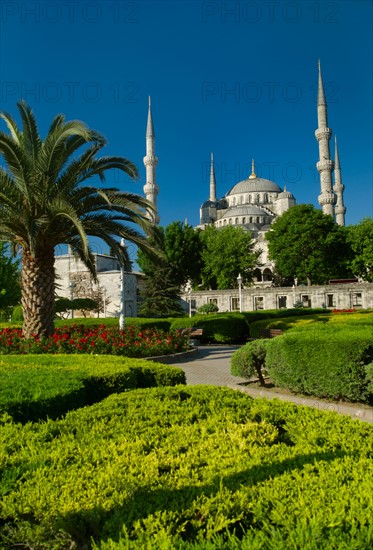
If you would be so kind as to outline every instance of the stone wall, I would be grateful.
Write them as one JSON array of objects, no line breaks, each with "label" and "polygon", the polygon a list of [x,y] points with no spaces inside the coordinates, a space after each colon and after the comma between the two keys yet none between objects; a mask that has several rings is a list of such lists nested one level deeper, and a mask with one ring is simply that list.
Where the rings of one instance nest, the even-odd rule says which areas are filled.
[{"label": "stone wall", "polygon": [[[351,283],[349,284],[338,284],[318,286],[312,286],[276,287],[266,288],[258,286],[242,289],[242,311],[252,311],[266,309],[292,308],[296,302],[302,301],[304,307],[338,309],[348,309],[352,308],[359,309],[373,308],[373,283]],[[210,302],[216,303],[220,312],[239,311],[239,289],[216,291],[218,290],[201,291],[181,294],[185,311],[189,311],[189,300],[192,300],[192,313],[203,305]]]}]

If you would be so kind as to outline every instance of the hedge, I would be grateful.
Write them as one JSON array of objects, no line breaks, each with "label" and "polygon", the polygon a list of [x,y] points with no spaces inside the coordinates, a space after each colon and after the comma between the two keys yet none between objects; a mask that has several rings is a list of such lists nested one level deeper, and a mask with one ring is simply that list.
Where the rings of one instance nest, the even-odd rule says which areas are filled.
[{"label": "hedge", "polygon": [[[125,326],[138,326],[144,329],[150,328],[151,329],[159,329],[167,331],[170,329],[172,319],[128,317],[129,318],[125,318]],[[103,325],[111,327],[119,327],[119,319],[111,317],[112,318],[79,318],[58,320],[54,323],[56,327],[74,324],[83,324],[90,327]]]},{"label": "hedge", "polygon": [[359,401],[368,403],[372,402],[373,395],[370,390],[366,366],[373,361],[373,349],[372,330],[370,326],[349,326],[341,327],[316,324],[305,329],[289,331],[283,335],[270,340],[267,345],[266,367],[272,380],[277,386],[284,387],[299,393],[337,400]]},{"label": "hedge", "polygon": [[261,385],[265,385],[264,377],[266,373],[265,366],[267,339],[259,339],[250,342],[235,351],[231,358],[231,374],[234,376],[240,376],[248,379],[254,376],[258,378]]},{"label": "hedge", "polygon": [[248,336],[248,325],[243,314],[239,313],[223,313],[219,314],[199,315],[189,318],[174,319],[171,325],[171,330],[175,330],[180,328],[197,327],[203,329],[203,336],[199,339],[205,343],[221,343],[228,344],[241,343],[246,341]]},{"label": "hedge", "polygon": [[7,413],[16,421],[22,422],[33,421],[43,418],[57,418],[69,411],[100,401],[109,395],[137,388],[182,384],[186,383],[185,373],[179,368],[143,360],[110,356],[78,355],[60,355],[52,356],[28,355],[26,356],[7,356],[0,360],[0,414]]},{"label": "hedge", "polygon": [[173,388],[154,388],[113,395],[98,404],[71,412],[63,419],[20,426],[3,417],[0,435],[1,463],[0,548],[24,547],[47,550],[63,550],[68,548],[123,549],[242,549],[369,550],[373,544],[373,466],[372,462],[373,426],[331,413],[274,401],[256,400],[227,388],[177,386]]}]

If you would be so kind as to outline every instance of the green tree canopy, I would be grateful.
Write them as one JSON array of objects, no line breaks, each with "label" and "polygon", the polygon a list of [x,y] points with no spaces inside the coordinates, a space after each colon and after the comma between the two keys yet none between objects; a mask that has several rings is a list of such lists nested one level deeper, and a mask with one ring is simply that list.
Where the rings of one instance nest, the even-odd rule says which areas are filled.
[{"label": "green tree canopy", "polygon": [[122,157],[105,156],[100,158],[96,156],[106,143],[102,135],[90,129],[81,120],[66,121],[62,114],[55,117],[44,141],[40,137],[35,117],[29,106],[23,101],[17,104],[22,122],[21,129],[9,113],[0,114],[7,126],[9,133],[0,132],[0,154],[5,162],[0,169],[0,238],[10,242],[22,252],[22,302],[24,318],[23,330],[26,337],[36,334],[47,335],[53,333],[55,276],[54,269],[54,248],[60,244],[69,244],[74,254],[80,258],[95,277],[95,267],[87,236],[94,236],[103,240],[126,268],[130,266],[129,254],[120,245],[117,239],[121,237],[145,249],[152,250],[145,235],[152,235],[152,225],[147,218],[146,211],[154,207],[141,196],[107,187],[83,186],[85,181],[99,178],[102,183],[108,170],[116,169],[124,172],[134,179],[138,177],[137,169],[133,163]]},{"label": "green tree canopy", "polygon": [[19,303],[21,298],[20,276],[19,263],[12,260],[9,256],[6,243],[0,241],[0,310],[4,310]]},{"label": "green tree canopy", "polygon": [[347,227],[347,238],[353,253],[353,257],[349,264],[353,274],[369,282],[373,282],[373,218],[365,218],[356,225]]},{"label": "green tree canopy", "polygon": [[[180,288],[186,284],[188,280],[199,281],[202,267],[200,230],[194,230],[192,226],[179,221],[175,221],[165,227],[156,227],[155,232],[163,252],[163,261],[162,265],[169,267],[169,275],[170,279],[174,285]],[[140,250],[138,254],[138,264],[145,275],[150,276],[157,270],[160,264],[160,260],[151,256],[145,251]]]},{"label": "green tree canopy", "polygon": [[255,244],[249,231],[246,231],[240,227],[229,226],[218,229],[214,226],[209,226],[202,233],[203,246],[202,251],[203,268],[202,273],[203,283],[205,287],[222,290],[237,287],[237,276],[241,274],[244,284],[252,282],[254,269],[258,264],[261,252],[253,250]]},{"label": "green tree canopy", "polygon": [[283,278],[296,278],[302,283],[325,284],[330,278],[343,278],[351,275],[347,267],[350,254],[350,250],[347,244],[346,229],[337,225],[331,216],[324,214],[319,210],[310,205],[305,204],[292,207],[271,224],[271,230],[265,235],[268,241],[269,255],[276,265],[276,272]]},{"label": "green tree canopy", "polygon": [[140,315],[147,317],[166,317],[179,316],[184,313],[179,300],[179,287],[175,285],[172,279],[169,267],[161,264],[151,275],[146,277],[143,291],[139,294],[142,300],[139,311]]}]

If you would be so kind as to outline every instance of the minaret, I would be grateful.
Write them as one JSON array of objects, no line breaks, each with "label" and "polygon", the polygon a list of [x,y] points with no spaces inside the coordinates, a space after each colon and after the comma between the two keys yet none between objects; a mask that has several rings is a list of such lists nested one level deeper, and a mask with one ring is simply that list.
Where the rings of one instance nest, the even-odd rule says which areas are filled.
[{"label": "minaret", "polygon": [[339,159],[337,141],[335,136],[335,157],[334,186],[333,188],[336,196],[335,215],[336,219],[336,223],[341,226],[345,226],[345,217],[346,207],[344,206],[343,197],[344,186],[342,182],[340,162]]},{"label": "minaret", "polygon": [[211,153],[211,159],[210,178],[210,195],[209,200],[212,202],[216,202],[216,184],[214,168],[214,160],[213,153]]},{"label": "minaret", "polygon": [[318,101],[317,105],[318,121],[318,127],[315,133],[316,138],[319,144],[319,162],[316,163],[317,169],[320,174],[321,191],[318,200],[322,208],[323,213],[334,217],[334,206],[336,199],[333,191],[332,182],[332,175],[334,164],[330,157],[329,142],[333,131],[328,127],[327,114],[327,108],[322,77],[321,71],[320,60],[318,66],[319,75],[318,80]]},{"label": "minaret", "polygon": [[159,188],[156,183],[156,167],[158,163],[158,159],[155,155],[155,136],[152,117],[151,106],[151,100],[149,95],[148,106],[148,114],[146,134],[146,155],[143,160],[146,170],[146,183],[143,188],[147,200],[149,200],[155,206],[155,212],[149,212],[149,217],[155,225],[158,224],[160,219],[157,210],[157,197],[159,190]]}]

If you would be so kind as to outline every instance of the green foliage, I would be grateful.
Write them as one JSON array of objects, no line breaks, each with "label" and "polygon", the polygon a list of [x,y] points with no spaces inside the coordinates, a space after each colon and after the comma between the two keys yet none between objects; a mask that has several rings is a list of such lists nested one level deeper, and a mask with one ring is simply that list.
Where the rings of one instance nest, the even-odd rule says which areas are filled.
[{"label": "green foliage", "polygon": [[184,311],[180,303],[179,288],[172,279],[171,272],[169,267],[163,267],[159,266],[153,275],[145,277],[144,290],[140,292],[141,301],[140,304],[139,314],[148,317],[174,317],[183,315]]},{"label": "green foliage", "polygon": [[34,421],[43,418],[57,418],[71,410],[98,402],[113,393],[128,391],[129,389],[181,384],[185,383],[185,374],[181,369],[144,360],[121,358],[112,356],[72,355],[42,356],[29,355],[27,356],[5,356],[0,361],[0,415],[7,412],[17,422]]},{"label": "green foliage", "polygon": [[202,266],[202,260],[201,256],[202,244],[200,236],[202,230],[196,229],[186,223],[175,221],[170,224],[165,228],[164,235],[164,244],[168,264],[171,269],[171,278],[178,287],[184,286],[189,280],[193,282],[199,282]]},{"label": "green foliage", "polygon": [[350,267],[355,276],[358,276],[369,282],[373,282],[373,218],[364,218],[361,222],[354,226],[349,226],[347,229],[347,239],[352,249],[354,255],[350,263]]},{"label": "green foliage", "polygon": [[241,274],[244,284],[250,283],[253,278],[253,272],[258,263],[260,252],[254,251],[254,242],[249,231],[245,231],[240,227],[229,226],[218,229],[214,226],[208,226],[201,236],[204,246],[202,252],[203,267],[202,274],[203,282],[205,287],[215,289],[226,289],[237,288],[237,276]]},{"label": "green foliage", "polygon": [[203,314],[217,313],[219,310],[218,305],[212,302],[208,302],[210,303],[207,303],[198,308],[198,313]]},{"label": "green foliage", "polygon": [[236,351],[231,358],[231,375],[249,378],[255,375],[257,376],[262,386],[265,385],[264,377],[266,352],[266,348],[267,340],[263,339],[250,342]]},{"label": "green foliage", "polygon": [[270,258],[276,262],[276,270],[281,277],[288,278],[298,277],[299,282],[312,282],[312,284],[323,284],[332,278],[343,278],[351,274],[346,266],[351,252],[347,242],[346,230],[335,223],[331,216],[326,215],[311,205],[305,205],[294,206],[280,216],[271,226],[271,230],[266,235]]},{"label": "green foliage", "polygon": [[21,305],[18,305],[14,307],[12,311],[11,320],[12,323],[19,323],[23,322],[23,310]]},{"label": "green foliage", "polygon": [[201,315],[197,314],[191,318],[186,318],[174,320],[171,325],[171,329],[174,330],[181,328],[194,327],[203,329],[203,335],[199,338],[202,342],[209,343],[221,343],[228,344],[241,343],[247,340],[248,332],[248,326],[245,320],[245,315],[238,313],[219,313],[221,314]]},{"label": "green foliage", "polygon": [[[56,327],[68,326],[76,324],[77,325],[83,324],[92,328],[97,328],[98,326],[117,327],[119,326],[119,319],[114,317],[110,318],[78,318],[56,321]],[[145,329],[158,329],[168,331],[171,325],[172,319],[171,319],[129,317],[125,319],[125,327],[135,326]]]},{"label": "green foliage", "polygon": [[19,266],[19,262],[11,259],[8,254],[8,248],[6,243],[0,241],[0,312],[6,310],[20,302],[21,294],[20,279]]},{"label": "green foliage", "polygon": [[268,343],[267,350],[266,366],[270,376],[276,385],[287,388],[298,393],[337,400],[359,401],[368,403],[372,401],[373,395],[369,393],[369,383],[365,366],[373,361],[373,347],[371,326],[342,326],[316,323],[310,326],[292,330],[279,337],[274,338]]},{"label": "green foliage", "polygon": [[371,459],[373,436],[373,427],[338,415],[274,401],[254,400],[243,394],[224,388],[182,386],[132,391],[109,397],[98,404],[69,413],[64,419],[19,426],[3,416],[0,437],[1,482],[0,491],[2,496],[0,546],[6,548],[24,547],[39,549],[93,548],[102,550],[203,549],[264,550],[307,549],[370,550],[373,543],[372,517],[373,467]]}]

